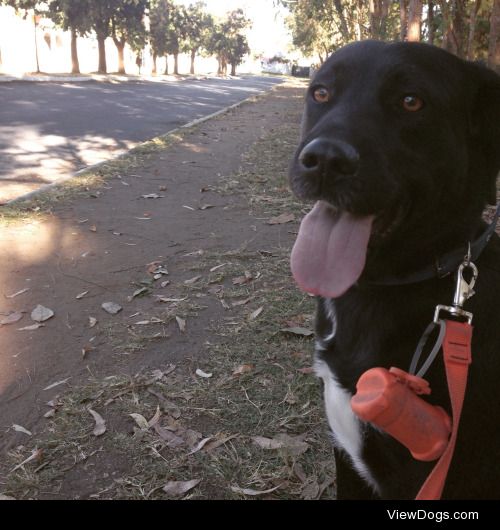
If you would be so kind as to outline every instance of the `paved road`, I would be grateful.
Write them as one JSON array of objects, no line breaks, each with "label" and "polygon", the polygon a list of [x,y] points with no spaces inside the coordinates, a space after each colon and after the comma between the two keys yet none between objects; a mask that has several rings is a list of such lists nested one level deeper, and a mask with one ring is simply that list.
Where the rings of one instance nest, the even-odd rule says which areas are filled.
[{"label": "paved road", "polygon": [[90,81],[81,83],[36,83],[22,82],[0,83],[0,197],[0,203],[88,165],[112,157],[140,142],[173,129],[192,120],[209,114],[269,88],[281,80],[277,77],[243,76],[237,79],[210,79],[174,81],[132,81],[116,83],[106,83]]}]

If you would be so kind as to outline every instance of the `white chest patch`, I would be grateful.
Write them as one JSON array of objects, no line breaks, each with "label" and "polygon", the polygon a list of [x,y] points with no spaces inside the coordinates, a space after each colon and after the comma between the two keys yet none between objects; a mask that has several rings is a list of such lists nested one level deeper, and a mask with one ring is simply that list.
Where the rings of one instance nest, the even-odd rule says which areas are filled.
[{"label": "white chest patch", "polygon": [[337,379],[325,362],[317,359],[314,366],[317,376],[322,378],[324,383],[324,395],[325,405],[328,421],[334,438],[335,444],[349,455],[353,465],[358,472],[370,485],[377,492],[379,492],[379,487],[361,457],[363,440],[361,422],[358,418],[352,411],[350,403],[352,395],[338,383]]}]

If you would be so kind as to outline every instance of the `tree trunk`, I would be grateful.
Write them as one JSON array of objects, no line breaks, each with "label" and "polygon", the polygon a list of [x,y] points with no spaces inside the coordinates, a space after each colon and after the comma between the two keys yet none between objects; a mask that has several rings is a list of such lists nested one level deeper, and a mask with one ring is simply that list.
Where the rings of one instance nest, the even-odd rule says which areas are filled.
[{"label": "tree trunk", "polygon": [[434,44],[435,33],[434,10],[434,0],[428,0],[427,27],[428,25],[428,43],[430,44]]},{"label": "tree trunk", "polygon": [[178,57],[179,53],[178,52],[173,54],[174,56],[174,75],[179,75],[178,68]]},{"label": "tree trunk", "polygon": [[407,39],[408,41],[417,42],[421,40],[421,33],[422,11],[422,0],[409,0],[408,26]]},{"label": "tree trunk", "polygon": [[464,58],[466,52],[465,33],[466,33],[465,22],[465,6],[466,0],[453,0],[450,2],[445,0],[440,1],[443,18],[443,40],[442,47],[448,51]]},{"label": "tree trunk", "polygon": [[194,75],[195,73],[195,63],[196,51],[197,50],[193,49],[191,51],[191,61],[190,70],[190,74]]},{"label": "tree trunk", "polygon": [[236,68],[237,64],[233,62],[231,64],[231,76],[236,76]]},{"label": "tree trunk", "polygon": [[489,45],[488,52],[488,65],[493,69],[500,72],[500,0],[494,0],[490,21]]},{"label": "tree trunk", "polygon": [[389,0],[369,0],[370,36],[375,39],[379,39],[380,40],[384,38],[386,31],[385,27],[388,13],[389,4]]},{"label": "tree trunk", "polygon": [[105,74],[107,73],[106,52],[105,47],[105,43],[106,37],[97,33],[98,48],[99,58],[98,69],[98,73]]},{"label": "tree trunk", "polygon": [[39,58],[38,52],[37,31],[37,26],[38,24],[36,12],[37,11],[33,10],[33,14],[34,32],[35,55],[36,63],[36,73],[40,73]]},{"label": "tree trunk", "polygon": [[124,50],[126,42],[125,38],[123,37],[120,39],[113,37],[113,40],[117,49],[118,55],[118,73],[120,74],[124,74],[126,73],[125,69]]},{"label": "tree trunk", "polygon": [[407,0],[401,0],[399,1],[400,9],[400,38],[401,42],[406,40],[407,32]]},{"label": "tree trunk", "polygon": [[153,61],[152,70],[152,74],[155,75],[157,74],[157,56],[154,52],[152,56]]},{"label": "tree trunk", "polygon": [[75,29],[71,27],[71,58],[72,68],[71,73],[75,74],[79,74],[80,72],[78,53],[77,44],[77,33]]},{"label": "tree trunk", "polygon": [[356,39],[359,41],[363,39],[364,32],[363,31],[363,18],[364,4],[364,0],[357,0],[356,7],[356,13],[355,17],[356,21],[355,25]]},{"label": "tree trunk", "polygon": [[349,30],[346,18],[344,14],[342,2],[341,0],[332,0],[337,13],[340,23],[340,30],[345,43],[349,42],[351,40],[350,37]]},{"label": "tree trunk", "polygon": [[164,75],[168,75],[169,74],[168,63],[168,55],[165,55],[165,64]]},{"label": "tree trunk", "polygon": [[469,20],[469,33],[468,37],[466,58],[470,61],[473,57],[475,36],[477,17],[481,4],[481,0],[475,0],[471,7],[470,15]]}]

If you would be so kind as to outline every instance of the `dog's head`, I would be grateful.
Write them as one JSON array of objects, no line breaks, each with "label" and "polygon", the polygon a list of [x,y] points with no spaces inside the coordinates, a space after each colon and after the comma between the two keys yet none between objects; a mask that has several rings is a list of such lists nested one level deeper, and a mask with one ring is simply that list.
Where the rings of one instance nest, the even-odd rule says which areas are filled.
[{"label": "dog's head", "polygon": [[298,197],[316,201],[316,206],[302,224],[301,232],[292,254],[292,269],[298,282],[305,290],[330,297],[341,296],[363,273],[374,277],[381,271],[397,274],[430,263],[436,254],[466,243],[478,229],[481,213],[486,203],[496,201],[496,179],[500,165],[500,77],[485,67],[462,60],[438,48],[418,43],[387,43],[367,41],[349,45],[339,50],[326,61],[313,79],[307,93],[301,140],[290,168],[291,187]]}]

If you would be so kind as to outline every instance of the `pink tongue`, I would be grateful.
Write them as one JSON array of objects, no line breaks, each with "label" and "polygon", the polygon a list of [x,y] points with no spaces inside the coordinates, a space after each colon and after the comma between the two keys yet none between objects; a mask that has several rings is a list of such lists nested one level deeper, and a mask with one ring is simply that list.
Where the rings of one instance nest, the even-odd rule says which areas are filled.
[{"label": "pink tongue", "polygon": [[326,202],[318,201],[310,212],[306,215],[301,224],[298,236],[291,254],[291,267],[294,278],[298,284],[304,291],[330,298],[337,298],[346,292],[358,279],[362,272],[365,265],[367,248],[374,216],[355,217],[348,213],[337,214]]}]

